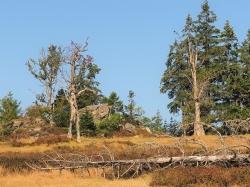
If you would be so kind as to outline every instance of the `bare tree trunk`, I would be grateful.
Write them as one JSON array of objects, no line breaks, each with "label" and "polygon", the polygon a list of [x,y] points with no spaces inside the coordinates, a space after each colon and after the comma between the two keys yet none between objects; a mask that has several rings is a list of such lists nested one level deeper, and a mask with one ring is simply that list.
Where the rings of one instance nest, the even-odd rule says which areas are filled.
[{"label": "bare tree trunk", "polygon": [[76,94],[72,93],[70,100],[70,110],[71,108],[70,117],[70,122],[68,132],[68,138],[72,138],[72,127],[75,126],[77,134],[77,142],[80,142],[81,141],[80,136],[80,121],[78,109],[77,100]]},{"label": "bare tree trunk", "polygon": [[48,101],[47,102],[47,106],[49,109],[49,122],[52,127],[53,125],[53,121],[52,117],[53,109],[52,105],[53,95],[53,89],[51,85],[46,86],[48,87],[47,90],[47,97]]},{"label": "bare tree trunk", "polygon": [[72,128],[74,121],[74,119],[72,115],[71,114],[70,121],[70,122],[68,130],[68,138],[71,139],[72,139]]},{"label": "bare tree trunk", "polygon": [[81,142],[80,133],[80,119],[78,111],[77,110],[76,123],[77,139],[77,142]]},{"label": "bare tree trunk", "polygon": [[83,46],[82,47],[72,42],[72,47],[71,55],[66,58],[66,64],[70,65],[70,70],[69,77],[65,78],[64,73],[63,76],[68,84],[67,87],[67,92],[66,96],[68,101],[70,105],[70,122],[68,130],[68,137],[72,139],[72,129],[74,125],[76,129],[77,141],[78,142],[82,141],[81,140],[80,135],[80,121],[79,110],[78,106],[77,99],[80,95],[86,91],[90,91],[95,93],[95,91],[91,89],[87,88],[80,90],[77,87],[78,82],[77,77],[79,73],[83,73],[81,70],[85,68],[86,62],[85,60],[88,60],[88,63],[91,62],[91,58],[90,60],[83,58],[83,57],[82,53],[86,51],[87,43]]},{"label": "bare tree trunk", "polygon": [[70,122],[68,130],[68,138],[70,138],[71,140],[72,136],[72,127],[74,126],[75,122],[75,114],[73,113],[75,113],[73,108],[75,107],[73,107],[72,98],[70,98],[70,111],[71,109],[70,116]]},{"label": "bare tree trunk", "polygon": [[77,97],[75,93],[75,91],[73,95],[72,93],[73,105],[73,109],[75,109],[71,112],[73,112],[74,120],[74,124],[76,129],[77,137],[77,142],[81,142],[80,135],[80,120],[78,106],[77,101]]},{"label": "bare tree trunk", "polygon": [[75,76],[75,62],[73,62],[75,61],[71,62],[70,67],[70,76],[69,93],[69,98],[68,100],[70,104],[70,122],[68,132],[68,138],[72,138],[72,128],[76,123],[76,116],[75,103],[74,99],[75,93],[75,80],[74,82]]},{"label": "bare tree trunk", "polygon": [[190,57],[189,61],[191,65],[192,80],[193,86],[193,95],[195,111],[194,122],[194,135],[197,136],[201,136],[205,135],[205,133],[203,127],[201,123],[200,112],[200,103],[201,91],[199,88],[199,86],[197,80],[197,74],[196,70],[197,66],[196,67],[197,63],[198,52],[196,51],[192,51],[190,48],[190,54],[189,59]]},{"label": "bare tree trunk", "polygon": [[203,127],[201,123],[200,112],[200,99],[201,98],[197,97],[196,93],[197,95],[197,91],[198,90],[194,89],[195,107],[195,111],[194,126],[194,135],[199,136],[205,135],[205,133]]},{"label": "bare tree trunk", "polygon": [[77,93],[75,80],[76,72],[75,73],[76,65],[74,60],[71,64],[70,82],[70,87],[69,85],[70,91],[69,101],[70,105],[70,113],[71,117],[70,118],[70,122],[68,132],[68,137],[71,138],[72,138],[72,127],[75,126],[77,134],[77,142],[79,142],[81,141],[80,136],[80,122],[78,109],[77,98]]},{"label": "bare tree trunk", "polygon": [[47,94],[47,99],[48,97],[47,105],[50,109],[52,105],[52,96],[53,94],[52,87],[48,85],[47,91],[48,89]]}]

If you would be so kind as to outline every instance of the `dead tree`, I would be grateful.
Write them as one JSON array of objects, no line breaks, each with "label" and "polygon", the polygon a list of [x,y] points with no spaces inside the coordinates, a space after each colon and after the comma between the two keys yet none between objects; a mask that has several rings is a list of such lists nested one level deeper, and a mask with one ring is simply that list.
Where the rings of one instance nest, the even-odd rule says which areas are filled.
[{"label": "dead tree", "polygon": [[205,87],[205,83],[203,81],[203,85],[200,84],[202,83],[198,81],[197,75],[197,71],[198,53],[198,49],[197,47],[192,45],[190,41],[189,42],[189,47],[188,62],[190,65],[191,74],[192,80],[192,85],[194,104],[195,109],[194,124],[194,135],[200,136],[205,135],[205,133],[203,127],[201,123],[201,118],[200,107],[201,103],[200,103],[202,95],[203,92]]},{"label": "dead tree", "polygon": [[66,97],[70,105],[70,122],[68,130],[68,138],[72,138],[72,127],[74,126],[76,127],[77,137],[77,142],[80,142],[80,120],[78,103],[77,101],[79,96],[87,91],[94,92],[95,94],[95,90],[88,88],[79,89],[78,85],[79,81],[77,77],[86,70],[87,66],[91,63],[93,58],[92,57],[87,55],[85,57],[84,53],[88,50],[87,49],[88,44],[86,40],[85,45],[78,44],[73,42],[71,42],[71,46],[67,49],[65,51],[66,54],[64,55],[63,60],[64,65],[63,68],[66,68],[66,71],[62,70],[62,74],[63,78],[67,85],[66,92]]},{"label": "dead tree", "polygon": [[[165,169],[178,166],[197,167],[221,166],[227,167],[242,166],[246,167],[250,166],[250,162],[249,147],[245,145],[227,146],[224,145],[220,148],[211,150],[201,141],[192,139],[180,138],[171,145],[163,145],[152,142],[148,142],[140,144],[136,144],[130,148],[134,151],[146,150],[150,153],[154,153],[154,156],[150,156],[145,158],[137,158],[129,160],[127,159],[116,159],[108,147],[104,146],[104,150],[98,153],[98,149],[95,154],[88,155],[80,152],[62,153],[55,152],[50,154],[46,154],[35,163],[29,162],[25,163],[32,169],[45,171],[56,170],[60,171],[65,170],[69,170],[71,171],[78,170],[82,171],[91,169],[102,169],[104,178],[106,176],[105,169],[110,173],[111,171],[113,178],[125,178],[138,176],[144,172],[147,172]],[[198,147],[191,152],[187,150],[192,146],[196,145]]]},{"label": "dead tree", "polygon": [[222,128],[224,132],[222,133],[229,135],[245,134],[250,133],[250,118],[246,118],[248,119],[236,119],[224,121],[222,125]]},{"label": "dead tree", "polygon": [[31,73],[35,78],[41,82],[44,88],[44,90],[45,94],[39,95],[38,96],[38,100],[44,103],[46,103],[46,105],[51,111],[50,110],[50,114],[49,118],[51,123],[52,121],[51,113],[52,111],[52,105],[54,98],[55,89],[57,81],[58,74],[61,63],[61,49],[56,46],[52,45],[48,47],[48,53],[46,54],[44,50],[42,50],[41,55],[41,56],[37,61],[33,59],[30,59],[27,63],[28,68]]}]

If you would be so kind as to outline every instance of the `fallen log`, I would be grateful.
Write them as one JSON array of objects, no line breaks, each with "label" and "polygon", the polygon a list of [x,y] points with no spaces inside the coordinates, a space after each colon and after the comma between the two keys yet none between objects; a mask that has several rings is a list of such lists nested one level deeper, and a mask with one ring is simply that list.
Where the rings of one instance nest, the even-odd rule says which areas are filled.
[{"label": "fallen log", "polygon": [[56,159],[42,160],[42,163],[45,163],[44,166],[33,165],[28,163],[26,163],[30,168],[40,170],[67,170],[84,168],[97,167],[108,167],[112,166],[137,164],[141,165],[146,164],[148,165],[153,164],[162,164],[167,165],[174,164],[172,163],[178,164],[178,163],[183,165],[191,163],[201,163],[199,162],[206,163],[227,162],[231,162],[250,165],[250,154],[231,154],[229,155],[220,155],[198,156],[188,156],[170,157],[166,157],[150,158],[144,159],[122,160],[110,160],[104,161],[106,160],[98,161],[80,161],[60,159]]}]

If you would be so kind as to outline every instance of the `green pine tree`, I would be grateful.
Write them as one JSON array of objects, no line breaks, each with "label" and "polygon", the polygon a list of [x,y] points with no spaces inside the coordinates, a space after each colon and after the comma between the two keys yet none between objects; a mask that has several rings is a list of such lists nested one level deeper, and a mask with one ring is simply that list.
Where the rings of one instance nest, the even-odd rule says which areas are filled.
[{"label": "green pine tree", "polygon": [[21,110],[20,106],[20,102],[13,98],[13,94],[11,92],[6,96],[0,100],[0,124],[5,124],[9,122],[14,119],[18,118],[20,114]]},{"label": "green pine tree", "polygon": [[237,80],[238,86],[239,87],[238,92],[240,96],[238,100],[239,104],[241,107],[241,113],[240,118],[242,118],[244,119],[249,117],[250,115],[250,71],[250,31],[249,29],[247,36],[240,49],[240,57],[241,75],[239,79]]},{"label": "green pine tree", "polygon": [[122,113],[124,112],[124,108],[123,103],[120,99],[116,92],[112,92],[109,96],[110,97],[105,97],[102,99],[102,103],[106,103],[111,106],[111,112],[112,114],[117,113]]},{"label": "green pine tree", "polygon": [[211,11],[207,1],[202,4],[202,9],[198,17],[194,22],[190,16],[188,16],[180,40],[174,42],[174,44],[170,47],[170,51],[166,65],[167,67],[163,75],[161,82],[161,93],[167,93],[172,102],[168,106],[171,112],[175,113],[181,111],[183,115],[183,123],[187,123],[194,122],[194,134],[199,135],[203,135],[204,131],[201,125],[201,121],[206,122],[211,122],[212,118],[212,111],[214,105],[210,88],[219,71],[223,70],[223,64],[219,64],[219,57],[221,53],[220,40],[220,30],[215,27],[214,24],[216,20],[216,15]]},{"label": "green pine tree", "polygon": [[[77,90],[82,90],[87,88],[91,90],[93,90],[96,92],[91,91],[87,91],[81,94],[82,95],[78,97],[78,105],[79,109],[83,108],[90,105],[97,104],[100,102],[101,97],[99,93],[101,92],[99,88],[99,83],[96,79],[96,77],[99,73],[101,70],[96,64],[92,63],[89,63],[85,65],[87,66],[82,66],[80,69],[78,74],[76,78],[77,86]],[[89,56],[88,56],[87,58],[93,58]]]},{"label": "green pine tree", "polygon": [[240,85],[238,83],[238,79],[240,79],[241,75],[240,71],[241,67],[239,60],[238,53],[238,40],[233,29],[227,20],[224,26],[224,29],[221,33],[221,53],[219,62],[223,68],[223,71],[218,72],[216,79],[215,78],[213,82],[213,86],[211,89],[213,95],[213,99],[215,103],[214,111],[215,117],[215,121],[222,121],[231,119],[235,119],[240,113],[240,105],[237,100],[239,99],[240,95],[237,91],[240,89]]}]

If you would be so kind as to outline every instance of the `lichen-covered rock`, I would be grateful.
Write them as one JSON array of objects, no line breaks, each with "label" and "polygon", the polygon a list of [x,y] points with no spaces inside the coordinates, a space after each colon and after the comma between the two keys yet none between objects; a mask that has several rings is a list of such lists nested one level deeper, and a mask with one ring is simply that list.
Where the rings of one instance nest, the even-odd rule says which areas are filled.
[{"label": "lichen-covered rock", "polygon": [[34,137],[38,137],[49,134],[62,134],[66,133],[64,131],[66,130],[55,127],[52,127],[47,121],[40,118],[22,117],[21,118],[13,120],[5,126],[8,128],[10,133],[9,135],[12,137],[19,138]]},{"label": "lichen-covered rock", "polygon": [[82,115],[87,111],[91,113],[94,120],[99,120],[103,119],[108,116],[109,116],[111,108],[112,107],[107,104],[101,104],[97,105],[94,105],[88,106],[84,108],[79,110],[80,115]]},{"label": "lichen-covered rock", "polygon": [[123,126],[123,130],[124,129],[132,133],[136,133],[136,128],[133,124],[129,123],[125,123]]}]

